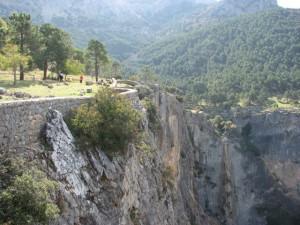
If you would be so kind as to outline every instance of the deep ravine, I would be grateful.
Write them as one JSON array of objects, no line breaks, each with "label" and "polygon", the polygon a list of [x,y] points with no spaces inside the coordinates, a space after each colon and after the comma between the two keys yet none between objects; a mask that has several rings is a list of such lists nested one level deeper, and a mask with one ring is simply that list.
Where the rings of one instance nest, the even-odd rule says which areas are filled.
[{"label": "deep ravine", "polygon": [[[240,113],[233,116],[233,121],[237,126],[233,135],[222,136],[217,134],[204,113],[193,113],[184,111],[182,104],[172,95],[156,90],[150,96],[157,107],[160,120],[160,128],[153,132],[149,128],[149,122],[145,116],[143,126],[147,144],[152,148],[149,152],[134,144],[130,144],[126,155],[110,158],[102,151],[100,146],[96,149],[79,149],[60,112],[51,109],[47,115],[46,138],[49,149],[48,157],[41,164],[48,165],[48,174],[60,183],[60,193],[57,199],[62,214],[52,225],[183,225],[299,225],[300,193],[300,157],[298,149],[300,138],[300,114],[296,112]],[[241,135],[246,126],[249,131],[246,138]]]}]

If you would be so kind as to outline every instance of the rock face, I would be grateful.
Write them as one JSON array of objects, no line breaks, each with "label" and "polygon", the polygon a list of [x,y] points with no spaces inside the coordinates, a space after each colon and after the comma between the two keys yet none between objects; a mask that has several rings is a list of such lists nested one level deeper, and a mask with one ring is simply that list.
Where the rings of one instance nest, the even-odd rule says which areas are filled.
[{"label": "rock face", "polygon": [[211,225],[218,224],[203,212],[198,200],[199,194],[194,178],[196,169],[192,162],[195,154],[189,140],[187,128],[185,124],[183,108],[173,95],[157,94],[153,98],[158,107],[161,120],[161,129],[154,133],[148,129],[147,120],[144,124],[148,143],[152,150],[148,152],[133,144],[129,145],[127,155],[110,159],[99,149],[77,149],[74,143],[74,139],[65,123],[61,114],[57,111],[50,110],[47,116],[46,135],[47,142],[51,149],[49,157],[52,166],[49,170],[52,177],[59,182],[61,188],[59,200],[62,213],[61,217],[52,224],[61,224],[108,225],[136,225],[140,224],[151,225]]},{"label": "rock face", "polygon": [[[126,155],[111,159],[100,149],[77,149],[73,137],[58,111],[50,110],[47,116],[46,139],[50,149],[48,156],[49,175],[60,183],[60,192],[58,201],[62,214],[53,225],[194,225],[298,225],[300,220],[299,216],[300,204],[300,154],[298,150],[300,139],[300,114],[295,112],[239,113],[231,117],[237,128],[222,136],[216,133],[205,114],[184,112],[182,106],[175,97],[155,90],[151,96],[157,107],[160,120],[160,128],[154,131],[149,128],[149,122],[145,117],[144,124],[145,143],[151,148],[146,149],[138,145],[130,144]],[[137,108],[143,112],[144,108]]]},{"label": "rock face", "polygon": [[58,110],[64,114],[68,113],[72,109],[77,107],[82,104],[89,102],[89,98],[85,97],[62,97],[58,98],[44,98],[5,102],[1,102],[0,107],[0,151],[3,152],[9,151],[10,149],[15,150],[20,153],[27,151],[22,147],[26,147],[28,149],[38,149],[39,147],[40,131],[44,126],[46,122],[46,115],[49,108],[52,108]]},{"label": "rock face", "polygon": [[233,119],[237,127],[235,134],[231,134],[227,137],[219,137],[207,122],[205,115],[187,114],[188,124],[194,145],[199,155],[198,162],[201,174],[198,178],[198,187],[201,191],[201,204],[207,214],[218,219],[223,224],[252,225],[279,225],[284,224],[294,225],[299,224],[300,218],[298,213],[300,209],[299,175],[300,168],[298,151],[300,138],[299,121],[299,113],[277,111],[266,113],[251,113],[235,115]]}]

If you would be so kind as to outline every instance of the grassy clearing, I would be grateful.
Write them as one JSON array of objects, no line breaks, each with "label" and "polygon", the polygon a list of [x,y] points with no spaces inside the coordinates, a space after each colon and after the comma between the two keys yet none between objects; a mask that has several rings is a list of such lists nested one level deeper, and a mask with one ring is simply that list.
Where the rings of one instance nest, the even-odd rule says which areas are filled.
[{"label": "grassy clearing", "polygon": [[[73,81],[64,82],[60,82],[53,80],[42,81],[42,76],[41,72],[33,72],[26,74],[26,80],[22,81],[17,81],[16,87],[13,84],[13,77],[11,74],[2,72],[0,75],[0,87],[6,88],[9,93],[21,92],[29,94],[32,96],[41,97],[47,97],[52,96],[56,97],[71,96],[80,96],[81,93],[85,93],[84,96],[92,96],[98,90],[99,86],[95,85],[90,86],[86,86],[85,81],[92,79],[86,76],[84,81],[81,85],[79,81],[79,76],[71,76]],[[10,96],[2,96],[2,100],[1,98],[0,101],[13,100],[14,98]],[[88,87],[93,89],[93,94],[87,94],[86,90]]]},{"label": "grassy clearing", "polygon": [[299,110],[300,106],[299,102],[294,100],[290,100],[285,98],[271,97],[273,98],[269,98],[269,101],[273,103],[268,107],[266,107],[264,111],[273,111],[279,109],[285,110],[288,111]]},{"label": "grassy clearing", "polygon": [[275,103],[273,104],[275,104],[279,107],[277,108],[288,109],[296,108],[298,107],[297,104],[294,103],[290,101],[286,100],[280,100],[280,99],[276,97],[273,97],[269,99]]},{"label": "grassy clearing", "polygon": [[[264,110],[268,111],[276,109],[282,109],[286,110],[293,109],[299,109],[300,105],[298,101],[293,100],[274,96],[275,97],[268,98],[268,102],[266,102],[264,109]],[[249,101],[248,103],[246,99],[241,99],[240,103],[239,101],[239,106],[243,108],[247,108],[249,105]]]}]

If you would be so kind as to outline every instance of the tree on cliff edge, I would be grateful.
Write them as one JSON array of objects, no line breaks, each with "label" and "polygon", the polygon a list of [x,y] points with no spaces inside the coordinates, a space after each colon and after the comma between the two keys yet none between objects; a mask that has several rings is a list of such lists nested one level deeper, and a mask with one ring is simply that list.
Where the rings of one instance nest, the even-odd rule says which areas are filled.
[{"label": "tree on cliff edge", "polygon": [[47,72],[50,66],[56,73],[64,69],[67,61],[71,53],[72,47],[72,43],[71,39],[69,35],[63,31],[55,27],[50,24],[44,24],[39,28],[39,32],[36,31],[35,38],[39,43],[39,50],[34,54],[34,58],[37,64],[44,72],[43,79],[47,79]]},{"label": "tree on cliff edge", "polygon": [[94,66],[94,71],[96,79],[96,82],[98,82],[100,67],[101,63],[104,64],[108,62],[107,52],[104,45],[100,42],[97,40],[90,40],[87,50],[87,56],[89,60],[91,60]]},{"label": "tree on cliff edge", "polygon": [[0,59],[1,63],[0,64],[0,68],[7,69],[11,69],[13,73],[14,79],[14,85],[16,85],[17,75],[17,69],[20,65],[24,65],[27,64],[30,58],[30,57],[22,55],[19,50],[18,47],[18,46],[11,44],[7,44],[3,49],[4,54],[2,55],[0,55]]},{"label": "tree on cliff edge", "polygon": [[[32,25],[31,21],[31,17],[29,14],[21,13],[13,13],[9,18],[9,22],[11,26],[12,31],[12,39],[15,44],[19,46],[19,51],[22,56],[26,55],[27,45],[31,35],[31,25]],[[24,75],[24,64],[20,64],[20,80],[24,80],[25,76]]]},{"label": "tree on cliff edge", "polygon": [[6,22],[1,18],[0,19],[0,49],[4,47],[7,37],[8,33],[8,26]]}]

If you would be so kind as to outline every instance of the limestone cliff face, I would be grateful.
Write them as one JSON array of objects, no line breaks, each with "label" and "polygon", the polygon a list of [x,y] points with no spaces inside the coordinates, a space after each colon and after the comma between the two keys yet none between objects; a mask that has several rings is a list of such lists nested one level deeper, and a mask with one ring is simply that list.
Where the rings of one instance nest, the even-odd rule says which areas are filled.
[{"label": "limestone cliff face", "polygon": [[152,151],[145,151],[132,144],[128,148],[128,153],[124,156],[109,158],[99,149],[95,150],[77,149],[74,143],[74,139],[64,121],[62,116],[58,111],[50,110],[47,117],[46,136],[50,149],[48,160],[51,164],[48,168],[50,176],[60,183],[60,194],[58,202],[63,214],[52,224],[65,225],[149,225],[213,225],[217,223],[205,214],[199,201],[200,193],[194,178],[198,170],[197,165],[193,163],[196,153],[190,141],[182,107],[175,97],[167,94],[156,92],[152,97],[158,108],[159,115],[161,119],[161,128],[154,132],[148,129],[148,122],[146,118],[143,124],[147,142],[151,147]]},{"label": "limestone cliff face", "polygon": [[[74,144],[75,140],[63,120],[62,116],[58,111],[50,110],[47,117],[46,138],[50,149],[41,164],[46,166],[50,176],[60,183],[60,193],[57,200],[62,212],[60,218],[51,224],[56,225],[193,225],[298,225],[300,220],[299,216],[300,204],[300,154],[298,149],[300,144],[300,114],[296,112],[237,113],[231,116],[237,128],[222,136],[216,133],[205,114],[185,112],[175,96],[154,90],[151,97],[157,107],[160,120],[160,128],[153,132],[150,128],[143,107],[137,107],[144,114],[143,127],[146,142],[150,147],[151,151],[135,144],[128,145],[128,154],[111,159],[99,148],[94,150],[88,149],[80,149]],[[139,104],[138,100],[134,103]]]},{"label": "limestone cliff face", "polygon": [[237,126],[236,130],[225,137],[221,137],[214,132],[205,115],[187,113],[187,121],[194,145],[199,155],[198,162],[201,173],[198,179],[198,187],[201,191],[201,204],[207,214],[218,219],[221,224],[248,225],[294,225],[299,224],[300,195],[299,188],[299,172],[300,168],[299,159],[299,143],[300,139],[299,126],[299,113],[276,111],[277,112],[251,113],[240,113],[233,116],[233,120]]}]

